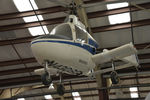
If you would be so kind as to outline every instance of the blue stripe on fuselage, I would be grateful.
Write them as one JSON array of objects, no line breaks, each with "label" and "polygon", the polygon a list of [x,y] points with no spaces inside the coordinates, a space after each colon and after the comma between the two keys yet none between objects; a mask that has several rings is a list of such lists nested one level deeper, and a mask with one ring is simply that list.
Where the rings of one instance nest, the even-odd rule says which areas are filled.
[{"label": "blue stripe on fuselage", "polygon": [[64,41],[52,40],[38,40],[40,41],[35,41],[30,44],[33,44],[43,42],[47,42],[60,43],[72,45],[80,47],[86,50],[92,54],[95,54],[95,48],[92,47],[86,44],[83,44],[83,45],[80,43],[72,42],[68,41]]},{"label": "blue stripe on fuselage", "polygon": [[95,46],[93,47],[98,48],[98,44],[93,40],[90,38],[88,39],[89,43],[88,41],[89,45]]}]

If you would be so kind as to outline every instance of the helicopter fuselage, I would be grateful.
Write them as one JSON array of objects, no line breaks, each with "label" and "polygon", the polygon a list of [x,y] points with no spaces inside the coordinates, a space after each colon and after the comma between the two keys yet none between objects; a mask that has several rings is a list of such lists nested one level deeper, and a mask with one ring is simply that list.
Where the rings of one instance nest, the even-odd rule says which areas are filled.
[{"label": "helicopter fuselage", "polygon": [[91,45],[79,43],[73,41],[58,39],[38,39],[33,41],[32,40],[32,45],[31,47],[38,62],[42,65],[42,63],[46,60],[51,61],[53,62],[51,66],[49,66],[49,67],[57,69],[60,71],[65,72],[71,74],[77,75],[84,74],[84,75],[88,73],[89,71],[95,67],[95,62],[94,64],[91,58],[92,54],[92,49],[94,49],[89,46]]},{"label": "helicopter fuselage", "polygon": [[42,65],[44,62],[45,61],[53,62],[49,67],[49,68],[53,68],[66,73],[70,74],[79,75],[83,74],[85,75],[91,70],[95,67],[95,63],[93,62],[91,58],[95,53],[98,46],[96,42],[85,29],[82,28],[74,25],[73,23],[64,23],[57,26],[57,27],[52,30],[51,34],[48,34],[44,36],[39,37],[35,39],[31,42],[31,48],[36,59],[37,59],[38,63]]}]

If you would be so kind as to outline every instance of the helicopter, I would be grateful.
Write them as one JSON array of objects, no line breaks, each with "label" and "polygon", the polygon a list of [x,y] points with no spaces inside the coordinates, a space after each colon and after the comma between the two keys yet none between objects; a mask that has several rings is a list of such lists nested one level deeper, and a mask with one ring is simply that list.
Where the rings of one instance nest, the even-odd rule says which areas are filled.
[{"label": "helicopter", "polygon": [[[58,25],[48,34],[35,38],[31,43],[31,47],[33,54],[40,65],[44,66],[43,67],[42,69],[36,69],[34,73],[41,74],[41,79],[43,84],[46,85],[50,85],[52,82],[51,74],[60,76],[60,82],[57,86],[57,91],[59,95],[64,95],[64,91],[65,91],[62,80],[62,74],[65,73],[71,75],[76,75],[80,76],[82,75],[86,76],[91,77],[99,73],[101,74],[109,72],[111,72],[111,79],[113,84],[117,84],[119,81],[118,76],[116,70],[125,68],[133,66],[137,67],[139,65],[138,63],[137,56],[136,58],[137,51],[133,44],[132,43],[126,44],[117,48],[110,50],[105,49],[100,53],[96,53],[99,46],[95,39],[93,38],[87,30],[84,24],[78,19],[74,2],[73,1],[71,8],[71,12],[69,16],[65,19],[64,23],[62,23]],[[112,68],[101,70],[94,71],[95,67],[105,63],[107,63],[108,62],[112,62]],[[117,60],[121,60],[127,63],[120,66],[115,66],[114,61],[116,61]]]}]

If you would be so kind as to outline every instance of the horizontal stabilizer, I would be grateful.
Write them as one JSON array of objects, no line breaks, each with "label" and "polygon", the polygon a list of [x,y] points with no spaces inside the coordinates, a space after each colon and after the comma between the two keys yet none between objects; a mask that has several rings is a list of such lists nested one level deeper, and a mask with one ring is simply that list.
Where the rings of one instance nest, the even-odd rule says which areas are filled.
[{"label": "horizontal stabilizer", "polygon": [[109,50],[106,50],[103,52],[99,54],[94,55],[93,54],[92,59],[97,65],[100,64],[111,61],[112,60],[122,59],[123,58],[137,53],[136,47],[135,49],[132,43],[130,43],[125,45],[124,45],[114,49],[107,51]]},{"label": "horizontal stabilizer", "polygon": [[122,58],[124,59],[119,59],[127,63],[131,63],[132,65],[136,67],[139,66],[139,62],[136,55],[135,54],[127,57]]}]

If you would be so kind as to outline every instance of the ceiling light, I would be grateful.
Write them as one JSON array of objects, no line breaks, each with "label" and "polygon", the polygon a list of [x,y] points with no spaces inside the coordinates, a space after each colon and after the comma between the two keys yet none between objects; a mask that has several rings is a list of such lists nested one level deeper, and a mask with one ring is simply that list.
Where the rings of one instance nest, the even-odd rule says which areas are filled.
[{"label": "ceiling light", "polygon": [[39,16],[34,16],[24,17],[23,18],[25,22],[31,22],[38,21],[37,17],[38,17],[40,21],[44,19],[43,18],[42,15],[37,15]]},{"label": "ceiling light", "polygon": [[[130,21],[130,14],[128,13],[120,13],[122,14],[109,15],[108,17],[110,24],[118,24],[128,22]],[[127,7],[128,5],[128,3],[126,2],[122,2],[124,3],[117,3],[111,4],[107,4],[107,9],[109,10],[118,8]]]},{"label": "ceiling light", "polygon": [[80,96],[79,93],[80,92],[72,92],[72,95],[75,96]]},{"label": "ceiling light", "polygon": [[35,2],[35,0],[30,0],[32,5],[35,11],[36,9],[37,11],[38,7]]},{"label": "ceiling light", "polygon": [[119,3],[109,4],[105,5],[107,6],[107,10],[108,9],[111,10],[109,9],[114,9],[118,8],[127,7],[129,4],[126,2],[122,2],[124,3]]},{"label": "ceiling light", "polygon": [[29,0],[13,0],[13,1],[17,8],[20,12],[32,10],[32,6],[30,4]]},{"label": "ceiling light", "polygon": [[139,97],[138,93],[130,93],[131,98],[138,98]]},{"label": "ceiling light", "polygon": [[130,87],[129,90],[130,90],[130,94],[131,98],[138,98],[139,97],[138,92],[138,91],[137,87]]},{"label": "ceiling light", "polygon": [[137,87],[132,87],[128,89],[132,92],[134,92],[138,91]]},{"label": "ceiling light", "polygon": [[79,92],[72,92],[72,94],[74,98],[74,100],[81,100],[81,98]]},{"label": "ceiling light", "polygon": [[[20,12],[25,11],[33,10],[34,7],[34,10],[38,9],[38,7],[35,2],[36,1],[32,0],[28,1],[30,0],[13,0],[14,3],[17,8]],[[41,35],[46,34],[44,33],[48,34],[49,32],[46,26],[37,26],[39,27],[34,27],[28,28],[28,29],[32,36]],[[31,22],[38,21],[39,18],[40,22],[42,19],[43,21],[43,19],[42,15],[37,15],[39,16],[35,16],[23,17],[23,20],[26,22]],[[31,3],[30,5],[30,1],[31,1]],[[33,9],[32,7],[33,5]]]},{"label": "ceiling light", "polygon": [[[33,10],[34,7],[34,10],[38,9],[38,8],[34,0],[31,0],[32,6],[31,5],[29,1],[30,0],[13,0],[14,3],[17,8],[20,12]],[[32,7],[33,5],[33,9]]]},{"label": "ceiling light", "polygon": [[19,98],[16,100],[25,100],[25,98]]},{"label": "ceiling light", "polygon": [[49,100],[47,99],[53,99],[51,95],[45,95],[45,97],[44,95],[45,99]]},{"label": "ceiling light", "polygon": [[108,16],[110,24],[118,24],[128,22],[130,21],[130,17],[129,13],[124,13],[120,14],[112,15]]},{"label": "ceiling light", "polygon": [[44,33],[44,32],[41,26],[37,26],[39,27],[34,27],[28,28],[28,29],[32,36],[43,35]]}]

